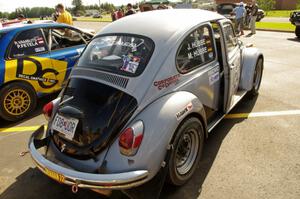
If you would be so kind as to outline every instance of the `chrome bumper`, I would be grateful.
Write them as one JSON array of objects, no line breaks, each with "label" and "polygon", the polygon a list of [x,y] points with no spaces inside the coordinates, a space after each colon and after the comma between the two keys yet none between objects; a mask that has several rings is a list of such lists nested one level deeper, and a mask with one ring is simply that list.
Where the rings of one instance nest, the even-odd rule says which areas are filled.
[{"label": "chrome bumper", "polygon": [[[51,178],[61,183],[69,185],[74,185],[78,187],[84,188],[95,189],[105,189],[109,190],[118,189],[127,189],[139,186],[147,181],[148,171],[146,170],[140,170],[121,173],[109,174],[96,174],[81,172],[63,167],[52,162],[39,153],[40,152],[36,149],[46,146],[45,142],[41,139],[44,134],[44,126],[42,126],[34,132],[30,138],[29,143],[29,151],[33,160],[36,165],[38,169]],[[54,177],[57,176],[57,178]]]}]

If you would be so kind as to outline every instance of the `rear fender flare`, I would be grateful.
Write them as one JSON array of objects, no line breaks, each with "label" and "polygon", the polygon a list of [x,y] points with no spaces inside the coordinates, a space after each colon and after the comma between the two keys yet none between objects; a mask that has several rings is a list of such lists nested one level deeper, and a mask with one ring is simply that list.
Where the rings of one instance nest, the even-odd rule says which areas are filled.
[{"label": "rear fender flare", "polygon": [[205,128],[206,126],[206,118],[204,108],[203,106],[197,97],[191,93],[183,91],[180,91],[163,96],[145,108],[142,112],[138,114],[128,127],[140,120],[143,121],[144,127],[144,134],[141,146],[135,156],[129,157],[120,154],[120,151],[118,141],[118,136],[110,148],[106,156],[107,168],[113,172],[122,172],[144,168],[148,170],[149,174],[148,178],[149,180],[157,174],[163,163],[173,137],[178,127],[184,119],[193,115],[201,119]]}]

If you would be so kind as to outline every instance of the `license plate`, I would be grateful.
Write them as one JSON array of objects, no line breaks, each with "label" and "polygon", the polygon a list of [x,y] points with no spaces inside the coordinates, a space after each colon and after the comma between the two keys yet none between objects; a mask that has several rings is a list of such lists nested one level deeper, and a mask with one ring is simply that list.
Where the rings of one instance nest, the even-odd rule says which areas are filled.
[{"label": "license plate", "polygon": [[64,175],[60,174],[46,168],[45,167],[45,171],[44,169],[46,175],[55,180],[61,183],[64,183],[65,179]]},{"label": "license plate", "polygon": [[79,122],[79,120],[74,118],[67,118],[57,114],[53,120],[52,129],[57,131],[63,134],[67,139],[72,140],[74,136],[78,122]]}]

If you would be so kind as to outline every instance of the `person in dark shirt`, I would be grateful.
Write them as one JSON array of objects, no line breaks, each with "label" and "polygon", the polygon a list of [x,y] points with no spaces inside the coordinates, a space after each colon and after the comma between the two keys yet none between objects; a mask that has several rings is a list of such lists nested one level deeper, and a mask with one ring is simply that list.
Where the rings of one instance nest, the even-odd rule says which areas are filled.
[{"label": "person in dark shirt", "polygon": [[130,4],[127,4],[127,13],[126,11],[125,16],[129,16],[130,15],[135,14],[135,10],[134,12],[132,4],[128,3]]},{"label": "person in dark shirt", "polygon": [[256,34],[256,22],[258,11],[258,5],[257,5],[255,0],[253,0],[251,8],[251,17],[250,24],[251,30],[251,34]]}]

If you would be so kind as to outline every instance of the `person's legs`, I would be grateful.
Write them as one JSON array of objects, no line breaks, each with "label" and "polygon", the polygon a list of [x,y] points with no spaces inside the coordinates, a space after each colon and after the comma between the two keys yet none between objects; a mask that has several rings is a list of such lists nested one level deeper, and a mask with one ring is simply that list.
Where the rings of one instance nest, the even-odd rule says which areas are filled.
[{"label": "person's legs", "polygon": [[243,16],[240,20],[240,29],[241,35],[244,35],[244,20]]},{"label": "person's legs", "polygon": [[250,21],[251,25],[251,32],[252,34],[256,34],[256,20],[257,16],[251,16],[251,23]]},{"label": "person's legs", "polygon": [[240,19],[236,19],[236,26],[235,27],[237,35],[238,34],[239,34],[241,30],[240,26],[241,28],[241,19],[239,18]]}]

